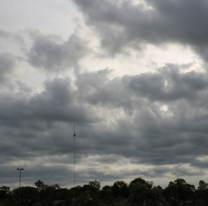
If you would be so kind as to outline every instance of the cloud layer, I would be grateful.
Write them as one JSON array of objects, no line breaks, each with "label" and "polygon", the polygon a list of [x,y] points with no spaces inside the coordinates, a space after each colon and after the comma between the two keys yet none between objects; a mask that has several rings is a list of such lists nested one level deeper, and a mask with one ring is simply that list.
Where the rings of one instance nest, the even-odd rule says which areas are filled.
[{"label": "cloud layer", "polygon": [[[0,160],[2,171],[0,178],[2,184],[15,187],[17,180],[16,167],[24,167],[23,180],[24,184],[32,185],[39,179],[50,183],[59,182],[64,186],[69,187],[73,185],[73,154],[74,150],[73,129],[76,124],[76,162],[77,184],[84,184],[91,180],[96,179],[106,184],[111,184],[118,179],[128,181],[139,176],[165,186],[176,177],[186,178],[196,185],[199,180],[207,177],[206,169],[208,164],[208,143],[207,134],[208,114],[207,110],[208,94],[207,55],[207,28],[206,24],[208,5],[206,1],[197,2],[193,0],[180,1],[176,0],[116,1],[74,0],[73,11],[69,18],[67,12],[62,24],[67,28],[76,25],[76,29],[66,38],[66,34],[49,30],[51,26],[46,31],[36,26],[22,29],[22,24],[14,28],[0,28],[1,45],[0,58]],[[161,67],[161,59],[156,57],[152,60],[153,51],[149,52],[148,47],[153,46],[155,54],[163,49],[168,53],[173,45],[179,50],[184,48],[183,56],[177,55],[174,63],[163,59],[164,63]],[[187,55],[187,50],[196,58],[185,63],[180,63]],[[127,72],[132,69],[130,65],[137,69],[132,75]],[[146,70],[147,65],[154,65],[150,72]],[[125,75],[116,75],[120,72]],[[63,7],[67,4],[64,0]]]}]

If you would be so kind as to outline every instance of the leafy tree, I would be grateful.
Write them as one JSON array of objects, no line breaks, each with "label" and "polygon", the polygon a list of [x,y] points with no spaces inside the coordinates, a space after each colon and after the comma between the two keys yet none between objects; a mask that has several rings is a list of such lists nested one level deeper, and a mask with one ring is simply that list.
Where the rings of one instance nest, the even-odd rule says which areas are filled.
[{"label": "leafy tree", "polygon": [[56,199],[59,200],[65,200],[67,197],[69,193],[69,190],[66,188],[60,188],[56,190]]},{"label": "leafy tree", "polygon": [[35,183],[35,184],[37,188],[38,194],[38,200],[39,204],[49,205],[54,204],[52,203],[56,201],[63,202],[67,197],[68,190],[66,188],[66,190],[61,188],[59,183],[52,184],[50,185],[46,185],[43,181],[39,180]]},{"label": "leafy tree", "polygon": [[201,190],[207,189],[208,187],[208,185],[205,181],[201,180],[200,179],[198,189]]},{"label": "leafy tree", "polygon": [[93,190],[98,191],[99,191],[101,186],[100,187],[100,182],[96,180],[92,181],[89,181],[89,185]]},{"label": "leafy tree", "polygon": [[208,185],[205,181],[201,180],[200,179],[198,189],[196,190],[197,204],[200,206],[207,206],[208,204]]},{"label": "leafy tree", "polygon": [[10,187],[5,186],[1,186],[3,187],[0,187],[0,196],[1,200],[8,198],[11,196]]},{"label": "leafy tree", "polygon": [[14,204],[14,200],[12,198],[12,194],[10,190],[10,187],[5,186],[1,186],[3,187],[0,187],[0,206],[3,205],[10,205]]},{"label": "leafy tree", "polygon": [[129,192],[127,184],[123,181],[117,181],[113,184],[112,189],[112,193],[115,198],[121,197],[126,198],[129,196]]},{"label": "leafy tree", "polygon": [[194,204],[196,200],[195,195],[195,186],[187,183],[186,182],[184,179],[178,178],[180,179],[176,179],[174,182],[170,182],[168,186],[168,187],[165,188],[165,192],[164,193],[167,201],[171,203],[171,205],[181,205],[179,204],[187,205],[185,204],[189,205]]},{"label": "leafy tree", "polygon": [[47,185],[45,185],[43,181],[39,180],[36,182],[35,183],[35,184],[39,192],[42,190],[44,190]]},{"label": "leafy tree", "polygon": [[129,185],[129,190],[130,194],[128,200],[130,204],[135,204],[140,205],[144,204],[151,205],[155,200],[155,196],[152,190],[152,182],[145,181],[144,179],[140,178],[135,178]]},{"label": "leafy tree", "polygon": [[[131,181],[130,185],[135,184],[145,184],[149,182],[147,182],[143,179],[139,177],[140,178],[137,178]],[[151,187],[150,184],[149,186]]]},{"label": "leafy tree", "polygon": [[[141,178],[137,178],[132,180],[129,185],[122,181],[117,181],[111,186],[106,185],[100,191],[100,184],[97,180],[91,181],[87,184],[83,186],[77,186],[71,189],[61,188],[58,183],[47,185],[41,180],[35,182],[36,187],[30,187],[26,186],[20,188],[21,200],[21,205],[41,206],[42,205],[80,205],[121,205],[125,206],[129,205],[148,206],[159,206],[164,205],[173,206],[177,206],[181,205],[186,206],[192,206],[197,204],[199,206],[208,206],[208,184],[202,180],[199,181],[199,185],[196,191],[194,185],[188,184],[185,180],[180,178],[173,181],[169,182],[168,186],[164,189],[159,186],[153,188],[153,182],[146,181]],[[19,193],[19,187],[10,191],[9,187],[3,186],[0,189],[0,206],[18,205]]]},{"label": "leafy tree", "polygon": [[113,197],[112,190],[112,186],[107,185],[105,186],[104,186],[100,192],[101,202],[103,203],[100,205],[113,205],[112,203],[114,198]]},{"label": "leafy tree", "polygon": [[165,199],[163,194],[164,190],[163,191],[162,187],[158,186],[157,187],[153,187],[152,189],[154,196],[154,204],[155,206],[158,205],[164,205],[165,203]]},{"label": "leafy tree", "polygon": [[18,200],[19,196],[19,191],[20,189],[21,199],[21,205],[32,205],[36,203],[37,201],[38,196],[37,195],[38,193],[37,188],[32,187],[28,186],[24,186],[24,187],[13,189],[12,193],[16,200]]},{"label": "leafy tree", "polygon": [[104,198],[107,196],[112,196],[112,187],[107,185],[103,187],[101,191],[101,197]]}]

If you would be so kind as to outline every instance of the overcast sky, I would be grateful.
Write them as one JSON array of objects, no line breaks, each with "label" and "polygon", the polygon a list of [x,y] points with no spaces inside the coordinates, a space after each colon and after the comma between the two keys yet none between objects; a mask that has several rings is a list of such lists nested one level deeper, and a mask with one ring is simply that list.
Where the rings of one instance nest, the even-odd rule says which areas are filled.
[{"label": "overcast sky", "polygon": [[197,185],[200,180],[208,181],[208,72],[208,0],[202,0],[86,0],[38,0],[34,1],[22,0],[0,1],[0,184],[18,188],[19,174],[16,167],[24,167],[22,184],[32,186],[39,179],[47,184],[60,183],[61,187],[73,187],[73,179],[74,125],[76,125],[76,183],[82,185],[96,179],[104,185],[111,185],[119,179],[128,183],[136,177],[141,177],[164,187],[177,178],[183,178],[189,183]]}]

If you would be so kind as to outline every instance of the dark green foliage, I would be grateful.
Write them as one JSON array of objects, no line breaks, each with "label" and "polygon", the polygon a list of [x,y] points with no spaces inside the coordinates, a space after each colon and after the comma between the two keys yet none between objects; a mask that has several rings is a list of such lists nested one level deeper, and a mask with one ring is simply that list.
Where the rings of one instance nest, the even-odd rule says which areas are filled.
[{"label": "dark green foliage", "polygon": [[43,181],[39,180],[35,183],[35,187],[24,186],[24,187],[14,189],[10,191],[9,187],[4,186],[0,187],[0,206],[18,205],[19,195],[19,191],[20,189],[21,205],[33,206],[56,205],[62,206],[81,205],[86,206],[90,205],[103,206],[117,206],[130,206],[134,205],[141,206],[181,206],[179,205],[187,206],[191,206],[195,205],[200,206],[208,206],[208,184],[202,180],[199,181],[199,185],[196,191],[194,185],[189,184],[183,179],[177,179],[169,183],[165,189],[159,186],[153,186],[153,182],[147,181],[139,177],[131,181],[129,185],[122,181],[116,181],[112,186],[106,185],[101,190],[100,182],[96,180],[92,181],[85,185],[81,186],[77,186],[70,189],[65,188],[61,188],[59,184],[46,185]]},{"label": "dark green foliage", "polygon": [[208,204],[208,184],[202,180],[200,180],[199,183],[198,190],[195,191],[197,201],[197,205],[202,206],[207,206]]},{"label": "dark green foliage", "polygon": [[21,205],[33,205],[37,202],[38,198],[38,193],[37,189],[33,187],[25,186],[26,187],[17,188],[12,191],[13,195],[13,196],[17,203],[19,200],[19,191],[20,189]]},{"label": "dark green foliage", "polygon": [[129,194],[129,192],[128,187],[126,183],[122,181],[117,181],[113,184],[112,189],[112,193],[115,198],[121,197],[124,198],[128,198]]},{"label": "dark green foliage", "polygon": [[90,181],[89,184],[90,188],[95,191],[99,191],[101,186],[100,187],[100,182],[96,180],[92,181]]},{"label": "dark green foliage", "polygon": [[140,178],[136,178],[135,180],[131,181],[130,185],[129,186],[129,194],[130,192],[129,199],[129,203],[133,204],[134,205],[141,205],[145,204],[150,205],[156,201],[156,199],[154,193],[152,189],[152,183],[146,181]]},{"label": "dark green foliage", "polygon": [[184,179],[177,179],[173,182],[170,182],[168,186],[168,187],[165,188],[165,190],[164,194],[167,201],[168,202],[172,205],[179,205],[181,204],[186,205],[190,205],[195,204],[196,200],[195,190],[195,186],[187,183],[186,182]]},{"label": "dark green foliage", "polygon": [[3,187],[0,187],[0,206],[6,205],[4,206],[11,205],[14,203],[14,199],[10,190],[10,187],[5,186],[1,186]]},{"label": "dark green foliage", "polygon": [[39,192],[45,189],[46,186],[43,181],[39,180],[36,182],[35,181],[35,186],[36,186]]},{"label": "dark green foliage", "polygon": [[6,186],[2,186],[1,188],[0,186],[0,199],[2,200],[10,198],[11,195],[10,188]]}]

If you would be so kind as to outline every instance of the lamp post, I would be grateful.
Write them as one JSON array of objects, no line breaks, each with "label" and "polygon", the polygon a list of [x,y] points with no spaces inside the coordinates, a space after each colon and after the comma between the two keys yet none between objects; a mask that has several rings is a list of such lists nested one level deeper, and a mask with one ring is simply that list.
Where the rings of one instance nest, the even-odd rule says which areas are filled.
[{"label": "lamp post", "polygon": [[21,171],[25,169],[23,168],[18,168],[16,169],[20,171],[19,182],[19,206],[20,206],[20,195],[21,181]]}]

